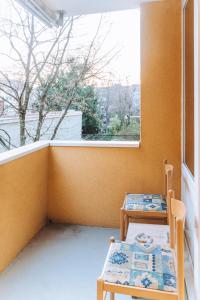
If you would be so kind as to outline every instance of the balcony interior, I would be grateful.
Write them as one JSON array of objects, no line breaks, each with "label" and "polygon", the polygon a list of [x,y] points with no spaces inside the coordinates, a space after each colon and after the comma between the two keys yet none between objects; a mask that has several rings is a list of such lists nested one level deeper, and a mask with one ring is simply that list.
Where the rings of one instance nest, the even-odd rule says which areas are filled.
[{"label": "balcony interior", "polygon": [[[169,0],[141,4],[141,141],[137,143],[72,142],[42,141],[0,154],[0,176],[1,180],[0,195],[0,231],[1,235],[0,244],[0,298],[4,300],[65,300],[92,300],[96,299],[96,280],[101,272],[107,251],[110,236],[119,237],[119,215],[125,192],[163,194],[163,177],[162,171],[163,161],[167,159],[174,167],[174,191],[177,199],[181,199],[182,158],[181,115],[182,57],[181,39],[182,31],[182,8],[181,1]],[[190,242],[197,238],[193,232],[194,220],[193,209],[187,202],[186,206],[190,219],[186,218],[186,231]],[[119,300],[131,298],[124,296],[117,296]]]},{"label": "balcony interior", "polygon": [[[59,296],[59,300],[70,299],[95,299],[96,291],[96,280],[101,272],[109,244],[109,239],[112,235],[119,239],[119,213],[125,190],[130,190],[133,182],[137,180],[138,189],[142,188],[143,181],[138,180],[134,170],[125,168],[129,163],[127,159],[131,161],[133,153],[138,151],[139,145],[129,145],[129,148],[110,145],[106,147],[99,143],[88,143],[88,147],[68,142],[39,142],[1,154],[0,169],[2,181],[4,187],[1,202],[4,208],[1,212],[1,251],[0,256],[1,268],[0,283],[0,293],[4,299],[9,300],[23,299],[52,300]],[[118,295],[116,299],[126,299],[130,297]],[[162,162],[158,176],[161,177]],[[107,183],[106,175],[111,179]],[[150,189],[149,184],[144,189]],[[126,170],[126,175],[122,170]]]}]

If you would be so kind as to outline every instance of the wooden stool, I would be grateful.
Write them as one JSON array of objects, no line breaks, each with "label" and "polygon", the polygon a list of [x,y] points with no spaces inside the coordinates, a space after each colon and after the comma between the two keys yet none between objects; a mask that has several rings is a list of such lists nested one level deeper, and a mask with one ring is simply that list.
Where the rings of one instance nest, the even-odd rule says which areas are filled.
[{"label": "wooden stool", "polygon": [[116,293],[121,294],[149,299],[161,300],[184,300],[184,233],[185,207],[183,202],[171,198],[171,207],[170,232],[174,234],[170,234],[170,243],[171,247],[167,247],[159,244],[152,245],[151,249],[137,241],[133,244],[129,244],[124,242],[116,242],[112,239],[108,254],[106,260],[101,277],[97,282],[97,300],[104,300],[108,291],[110,294],[110,299],[114,300]]},{"label": "wooden stool", "polygon": [[128,226],[130,219],[144,223],[151,223],[166,224],[170,221],[168,220],[167,207],[167,198],[166,200],[167,193],[172,187],[173,166],[164,161],[164,195],[156,194],[136,194],[126,193],[123,205],[120,212],[120,239],[125,240],[127,233]]}]

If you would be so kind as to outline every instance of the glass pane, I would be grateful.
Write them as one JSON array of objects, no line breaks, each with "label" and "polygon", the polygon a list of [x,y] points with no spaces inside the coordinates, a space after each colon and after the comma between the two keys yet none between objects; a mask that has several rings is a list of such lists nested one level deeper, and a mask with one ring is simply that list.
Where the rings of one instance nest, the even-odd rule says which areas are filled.
[{"label": "glass pane", "polygon": [[190,171],[194,176],[194,0],[188,0],[185,9],[185,162]]}]

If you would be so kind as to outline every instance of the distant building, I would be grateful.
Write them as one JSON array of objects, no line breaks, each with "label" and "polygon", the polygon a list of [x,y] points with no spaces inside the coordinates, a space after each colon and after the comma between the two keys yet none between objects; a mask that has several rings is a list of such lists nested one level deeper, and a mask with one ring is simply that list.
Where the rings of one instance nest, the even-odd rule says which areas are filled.
[{"label": "distant building", "polygon": [[98,101],[100,105],[107,109],[108,113],[118,113],[121,108],[122,104],[123,106],[124,113],[130,113],[134,115],[135,116],[139,116],[140,114],[140,85],[136,84],[127,86],[124,86],[120,84],[114,84],[114,85],[106,87],[100,87],[96,88],[96,90],[98,97]]},{"label": "distant building", "polygon": [[[82,112],[80,111],[69,110],[66,116],[62,122],[59,128],[56,136],[56,140],[81,140],[82,130]],[[17,116],[5,116],[0,118],[0,128],[6,131],[10,135],[12,144],[18,147],[19,145],[19,120]],[[53,112],[49,113],[45,120],[43,125],[42,132],[41,140],[47,140],[51,138],[54,129],[62,113],[63,112]],[[32,113],[27,115],[26,120],[26,128],[30,135],[34,135],[36,129],[38,117],[38,113]],[[27,137],[27,143],[31,143],[32,141],[31,137]],[[5,151],[4,147],[0,145],[0,152]]]},{"label": "distant building", "polygon": [[138,84],[129,85],[125,86],[120,84],[114,84],[110,86],[100,87],[96,87],[96,91],[98,98],[98,102],[100,109],[103,123],[101,133],[106,133],[107,132],[111,117],[115,115],[126,116],[131,119],[132,118],[140,118],[140,85]]}]

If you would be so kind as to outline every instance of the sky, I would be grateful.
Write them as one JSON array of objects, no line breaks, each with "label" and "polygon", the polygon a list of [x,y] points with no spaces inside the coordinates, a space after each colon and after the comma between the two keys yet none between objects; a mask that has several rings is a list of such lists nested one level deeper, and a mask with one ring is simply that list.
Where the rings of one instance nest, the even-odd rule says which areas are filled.
[{"label": "sky", "polygon": [[[116,80],[120,79],[121,80],[126,81],[126,77],[131,83],[140,83],[140,9],[135,9],[133,10],[105,13],[103,15],[103,33],[108,32],[107,38],[102,48],[102,51],[108,51],[114,47],[119,53],[115,59],[109,64],[108,68],[115,76]],[[94,34],[99,22],[101,14],[94,14],[92,15],[88,15],[77,25],[77,29],[85,38],[90,36]]]},{"label": "sky", "polygon": [[[112,81],[116,83],[120,82],[125,85],[128,83],[131,84],[140,84],[140,9],[135,9],[133,10],[104,13],[103,20],[100,33],[103,39],[106,35],[107,36],[101,49],[102,55],[112,49],[114,49],[113,51],[118,53],[117,55],[106,68],[105,73],[112,73]],[[84,43],[89,43],[95,33],[98,26],[101,14],[91,14],[80,18],[76,23],[74,29],[74,34],[73,45],[70,47],[83,47]],[[0,0],[0,17],[9,17],[11,14],[11,10],[7,0]],[[12,62],[8,60],[5,56],[0,55],[0,65],[2,69],[13,69]],[[0,42],[0,52],[7,52],[9,47],[5,42]],[[105,82],[110,78],[110,74],[108,79],[105,75]],[[105,85],[102,81],[99,85]],[[12,19],[16,16],[12,14]]]}]

